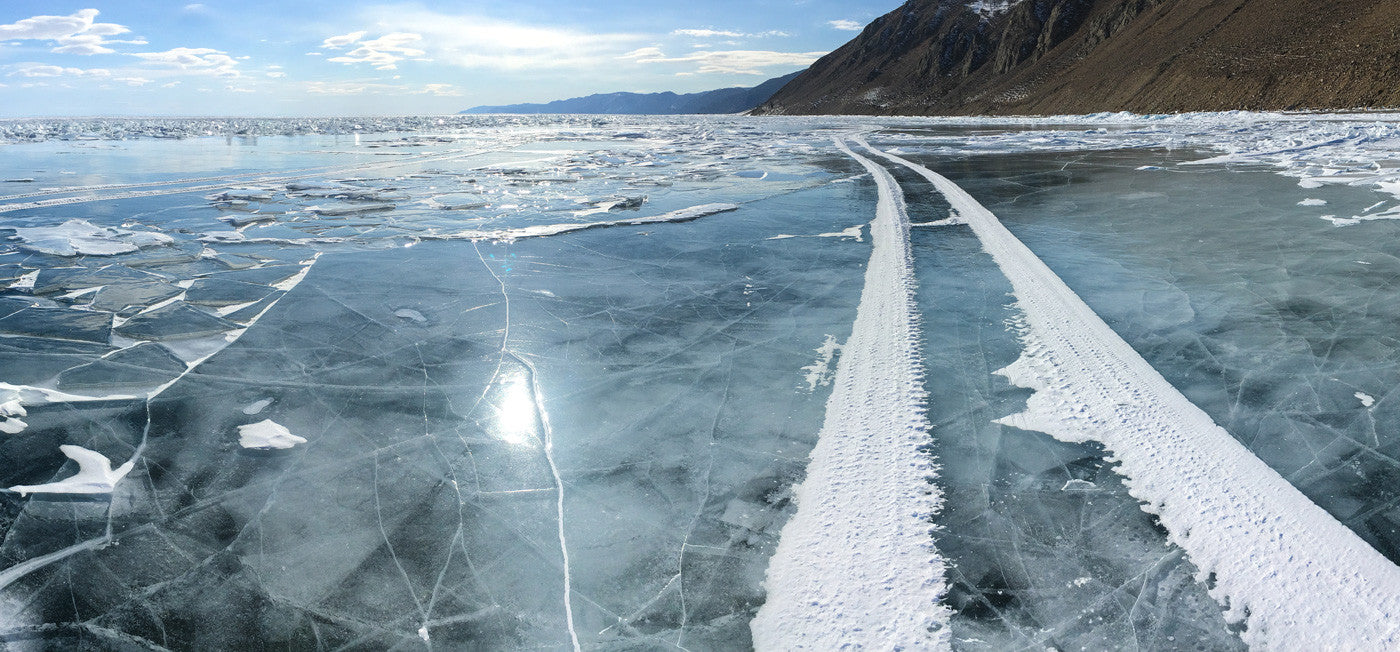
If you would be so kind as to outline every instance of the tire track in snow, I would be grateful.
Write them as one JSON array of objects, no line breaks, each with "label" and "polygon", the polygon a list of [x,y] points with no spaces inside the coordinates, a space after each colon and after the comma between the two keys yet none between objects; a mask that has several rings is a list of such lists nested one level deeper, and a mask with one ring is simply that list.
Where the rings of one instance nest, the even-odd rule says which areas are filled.
[{"label": "tire track in snow", "polygon": [[871,228],[872,251],[851,336],[843,348],[824,421],[803,482],[795,489],[796,513],[784,527],[765,579],[768,597],[751,626],[757,650],[831,649],[864,646],[880,649],[947,649],[949,611],[938,603],[945,591],[943,560],[934,549],[929,519],[942,502],[940,492],[927,480],[938,471],[933,461],[918,448],[929,441],[925,404],[908,230],[909,222],[901,191],[888,170],[853,152],[839,139],[835,145],[873,174],[880,195]]},{"label": "tire track in snow", "polygon": [[1034,390],[1025,412],[1000,419],[1003,424],[1047,433],[1066,442],[1099,441],[1108,448],[1132,495],[1145,503],[1142,509],[1159,516],[1172,542],[1186,550],[1214,598],[1227,608],[1227,621],[1247,624],[1240,637],[1254,649],[1318,650],[1400,650],[1400,569],[1306,497],[1182,395],[1095,314],[1061,279],[1000,223],[994,215],[953,182],[920,165],[860,143],[873,152],[915,171],[933,184],[971,228],[1013,286],[1023,318],[1024,355],[1000,373],[1016,385]]}]

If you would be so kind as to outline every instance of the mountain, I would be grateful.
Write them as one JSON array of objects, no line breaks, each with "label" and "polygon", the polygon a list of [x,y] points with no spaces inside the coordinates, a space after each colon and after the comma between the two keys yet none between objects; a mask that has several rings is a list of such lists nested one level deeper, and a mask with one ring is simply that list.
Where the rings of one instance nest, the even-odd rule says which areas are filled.
[{"label": "mountain", "polygon": [[1400,2],[1393,0],[976,0],[912,0],[868,25],[858,37],[819,60],[753,112],[760,114],[1059,114],[1125,110],[1142,113],[1243,109],[1327,109],[1400,106]]},{"label": "mountain", "polygon": [[497,106],[479,106],[459,112],[465,114],[502,113],[529,114],[551,113],[592,114],[720,114],[745,112],[764,102],[786,83],[798,75],[800,71],[766,81],[750,88],[735,87],[687,94],[678,94],[671,92],[649,93],[632,93],[624,92],[592,95],[540,104],[521,104]]}]

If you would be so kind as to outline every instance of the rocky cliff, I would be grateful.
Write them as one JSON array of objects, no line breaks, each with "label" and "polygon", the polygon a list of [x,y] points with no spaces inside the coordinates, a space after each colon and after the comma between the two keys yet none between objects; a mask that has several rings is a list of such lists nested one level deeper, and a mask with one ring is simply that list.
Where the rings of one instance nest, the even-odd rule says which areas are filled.
[{"label": "rocky cliff", "polygon": [[1317,109],[1400,106],[1400,0],[976,0],[912,0],[868,25],[858,37],[819,60],[754,111],[761,114],[1053,114],[1127,110],[1143,113],[1240,109]]}]

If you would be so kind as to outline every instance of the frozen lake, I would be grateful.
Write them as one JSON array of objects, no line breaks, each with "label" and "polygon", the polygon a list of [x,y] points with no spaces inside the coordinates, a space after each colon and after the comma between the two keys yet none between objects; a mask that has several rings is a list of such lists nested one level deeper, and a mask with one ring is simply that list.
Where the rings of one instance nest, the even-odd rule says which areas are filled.
[{"label": "frozen lake", "polygon": [[1400,404],[1391,394],[1399,381],[1400,123],[1395,117],[1228,114],[1161,117],[1110,115],[1016,121],[985,119],[466,117],[431,120],[251,123],[221,132],[218,122],[1,123],[0,284],[0,488],[0,588],[0,649],[739,649],[831,641],[965,650],[1293,648],[1310,639],[1385,650],[1400,629]]}]

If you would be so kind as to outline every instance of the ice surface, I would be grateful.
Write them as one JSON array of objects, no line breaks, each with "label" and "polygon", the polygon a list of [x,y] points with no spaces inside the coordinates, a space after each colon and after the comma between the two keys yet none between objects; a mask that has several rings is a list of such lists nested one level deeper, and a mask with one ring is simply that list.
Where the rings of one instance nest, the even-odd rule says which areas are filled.
[{"label": "ice surface", "polygon": [[[1358,625],[1374,615],[1400,611],[1400,570],[1293,487],[1165,381],[990,213],[950,180],[901,158],[885,156],[924,175],[969,224],[1012,284],[1025,319],[1021,324],[1026,351],[1017,361],[997,372],[1017,386],[1035,390],[1024,412],[1000,419],[1001,423],[1028,430],[1038,430],[1070,442],[1097,440],[1113,451],[1135,495],[1155,514],[1197,565],[1217,578],[1213,593],[1228,608],[1227,619],[1248,625],[1242,637],[1250,645],[1273,648],[1317,636],[1356,649],[1392,647],[1400,643],[1395,627],[1384,620],[1372,626]],[[1334,600],[1314,601],[1315,595],[1334,595]]]},{"label": "ice surface", "polygon": [[0,333],[101,343],[109,342],[113,320],[112,314],[59,308],[30,307],[0,318]]},{"label": "ice surface", "polygon": [[[115,329],[117,333],[127,337],[150,340],[166,340],[207,336],[241,328],[238,324],[201,310],[183,301],[174,301],[164,306],[133,316]],[[0,319],[0,329],[4,322]]]},{"label": "ice surface", "polygon": [[[847,358],[873,245],[861,225],[875,216],[879,185],[830,141],[859,134],[943,172],[988,208],[1138,355],[1256,457],[1381,554],[1353,575],[1400,559],[1397,416],[1396,277],[1397,115],[1223,114],[1015,118],[457,117],[364,119],[0,121],[0,178],[34,178],[0,198],[8,226],[0,235],[0,406],[0,486],[40,486],[74,475],[65,445],[135,464],[111,492],[81,496],[0,494],[0,648],[155,647],[179,650],[289,648],[590,649],[745,649],[767,596],[764,582],[824,419],[833,371]],[[993,374],[1022,353],[1006,278],[932,184],[900,166],[882,163],[908,198],[916,325],[930,433],[907,461],[945,500],[928,541],[946,560],[947,637],[955,649],[1239,649],[1260,627],[1230,623],[1210,594],[1239,591],[1133,497],[1142,487],[1121,452],[994,423],[1025,408],[1028,392]],[[52,229],[76,220],[96,237],[64,256],[27,249],[18,229]],[[273,451],[239,447],[238,428],[266,418],[309,442]],[[143,248],[126,232],[171,238]],[[80,155],[85,175],[62,175]]]},{"label": "ice surface", "polygon": [[64,391],[77,392],[87,389],[107,389],[130,386],[155,386],[172,379],[186,370],[186,363],[159,344],[144,342],[109,354],[97,361],[65,370],[58,377],[58,387]]}]

